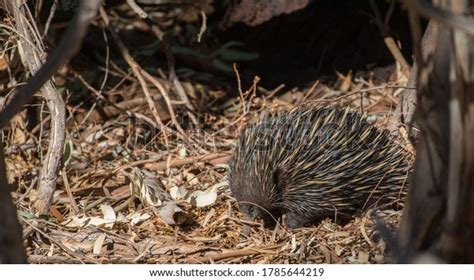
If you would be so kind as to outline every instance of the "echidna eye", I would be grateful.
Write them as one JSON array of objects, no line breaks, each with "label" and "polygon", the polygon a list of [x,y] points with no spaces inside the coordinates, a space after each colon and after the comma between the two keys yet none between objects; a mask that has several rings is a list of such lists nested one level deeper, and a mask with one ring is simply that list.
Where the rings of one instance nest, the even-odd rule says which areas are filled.
[{"label": "echidna eye", "polygon": [[240,204],[239,207],[240,211],[245,214],[250,214],[249,211],[249,206],[244,204]]},{"label": "echidna eye", "polygon": [[250,211],[252,219],[253,218],[257,218],[261,217],[261,210],[259,208],[255,207],[251,207]]}]

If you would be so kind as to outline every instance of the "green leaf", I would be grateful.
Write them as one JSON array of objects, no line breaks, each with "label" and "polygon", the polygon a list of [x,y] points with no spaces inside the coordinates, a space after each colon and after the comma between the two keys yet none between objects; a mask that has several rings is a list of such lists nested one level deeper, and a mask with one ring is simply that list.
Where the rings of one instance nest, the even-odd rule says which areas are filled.
[{"label": "green leaf", "polygon": [[63,166],[67,166],[72,157],[72,153],[74,148],[73,149],[73,145],[72,141],[68,140],[65,143],[63,155],[62,162],[63,160]]},{"label": "green leaf", "polygon": [[241,42],[237,41],[230,41],[226,43],[221,46],[217,51],[218,52],[223,51],[221,50],[229,49],[233,47],[241,47],[245,45]]},{"label": "green leaf", "polygon": [[222,61],[218,59],[214,59],[213,62],[214,67],[215,67],[220,70],[226,72],[232,72],[232,68],[229,64]]},{"label": "green leaf", "polygon": [[220,53],[220,58],[224,60],[233,62],[238,61],[249,61],[257,59],[260,55],[257,53],[248,52],[244,51],[228,49]]},{"label": "green leaf", "polygon": [[189,55],[201,58],[206,58],[209,56],[203,54],[196,50],[191,48],[188,48],[180,46],[174,45],[171,49],[173,54]]}]

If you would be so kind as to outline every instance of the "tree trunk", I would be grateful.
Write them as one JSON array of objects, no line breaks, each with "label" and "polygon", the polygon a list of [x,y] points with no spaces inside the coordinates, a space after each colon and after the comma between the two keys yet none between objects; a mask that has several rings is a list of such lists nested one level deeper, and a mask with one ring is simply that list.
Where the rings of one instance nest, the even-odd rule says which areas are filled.
[{"label": "tree trunk", "polygon": [[[416,137],[418,135],[415,126],[413,118],[415,112],[417,97],[417,91],[411,88],[416,87],[418,75],[418,67],[415,62],[412,68],[409,79],[406,85],[407,88],[402,91],[400,95],[400,100],[395,111],[392,115],[390,121],[391,127],[390,131],[397,131],[396,128],[399,124],[406,126],[410,132],[410,136]],[[426,59],[428,53],[433,53],[432,47],[437,43],[434,41],[435,29],[435,22],[430,21],[423,36],[421,46],[423,57]]]},{"label": "tree trunk", "polygon": [[[435,9],[443,13],[433,14],[438,22],[434,36],[435,48],[422,59],[422,64],[417,72],[418,88],[418,99],[415,114],[415,119],[421,130],[421,138],[417,145],[417,154],[414,171],[399,234],[399,242],[401,253],[399,262],[419,262],[420,256],[428,254],[441,262],[458,263],[474,263],[474,257],[474,124],[474,59],[473,38],[453,27],[456,23],[450,22],[452,13],[456,13],[456,18],[464,17],[472,6],[465,1],[458,1],[444,1],[444,10]],[[426,7],[424,1],[412,1],[405,1],[412,12],[427,15],[433,6]],[[472,17],[465,18],[474,22]]]}]

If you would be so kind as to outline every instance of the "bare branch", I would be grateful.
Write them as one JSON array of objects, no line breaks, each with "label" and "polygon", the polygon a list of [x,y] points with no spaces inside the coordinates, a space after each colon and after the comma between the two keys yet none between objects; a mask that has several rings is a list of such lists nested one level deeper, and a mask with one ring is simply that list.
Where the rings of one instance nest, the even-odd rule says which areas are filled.
[{"label": "bare branch", "polygon": [[19,89],[18,93],[14,95],[10,102],[6,105],[4,110],[0,114],[0,129],[4,127],[13,116],[21,110],[22,106],[30,100],[35,92],[39,90],[43,84],[53,76],[59,68],[71,58],[79,49],[82,41],[86,33],[89,22],[94,18],[96,14],[101,1],[99,0],[89,0],[87,1],[80,1],[80,6],[75,17],[58,46],[56,51],[50,56],[41,68],[30,80],[27,84]]}]

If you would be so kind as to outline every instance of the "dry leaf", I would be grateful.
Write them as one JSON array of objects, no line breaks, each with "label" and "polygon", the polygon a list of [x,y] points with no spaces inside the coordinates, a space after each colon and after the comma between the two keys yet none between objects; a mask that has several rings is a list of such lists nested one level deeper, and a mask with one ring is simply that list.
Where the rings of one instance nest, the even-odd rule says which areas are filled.
[{"label": "dry leaf", "polygon": [[98,227],[103,226],[109,222],[104,219],[96,217],[89,217],[82,215],[78,216],[75,216],[68,219],[62,223],[61,224],[67,227],[72,228],[81,228],[85,227],[89,225],[97,226]]},{"label": "dry leaf", "polygon": [[111,206],[106,204],[102,205],[100,205],[100,210],[102,211],[104,218],[105,223],[105,227],[110,228],[112,228],[117,218],[115,212]]},{"label": "dry leaf", "polygon": [[186,172],[185,176],[186,180],[190,186],[195,186],[199,184],[199,180],[194,174],[187,172]]},{"label": "dry leaf", "polygon": [[217,191],[218,187],[219,186],[215,185],[211,187],[204,191],[196,191],[192,192],[187,195],[187,202],[196,207],[203,207],[211,205],[216,201],[217,197]]},{"label": "dry leaf", "polygon": [[151,217],[149,214],[145,213],[136,212],[132,214],[127,217],[131,220],[130,222],[132,226],[136,225],[142,222],[147,220]]},{"label": "dry leaf", "polygon": [[170,188],[170,195],[174,200],[178,201],[184,198],[188,192],[185,187],[181,186],[180,187],[176,186]]},{"label": "dry leaf", "polygon": [[94,245],[93,243],[83,242],[71,239],[63,239],[65,240],[61,240],[62,245],[68,248],[72,251],[77,252],[81,252],[86,253],[91,251]]},{"label": "dry leaf", "polygon": [[93,254],[95,255],[99,255],[102,247],[106,238],[106,234],[105,233],[101,233],[94,243],[93,250]]},{"label": "dry leaf", "polygon": [[170,225],[178,225],[184,223],[187,219],[188,218],[186,212],[180,208],[180,207],[175,204],[171,203],[171,204],[164,205],[159,211],[159,215],[162,220],[166,223]]},{"label": "dry leaf", "polygon": [[344,247],[340,246],[341,245],[336,245],[335,250],[335,252],[337,256],[341,256],[342,252],[344,251]]},{"label": "dry leaf", "polygon": [[5,56],[5,55],[1,55],[3,56],[0,56],[0,71],[2,71],[6,70],[9,66],[9,62],[8,57]]}]

